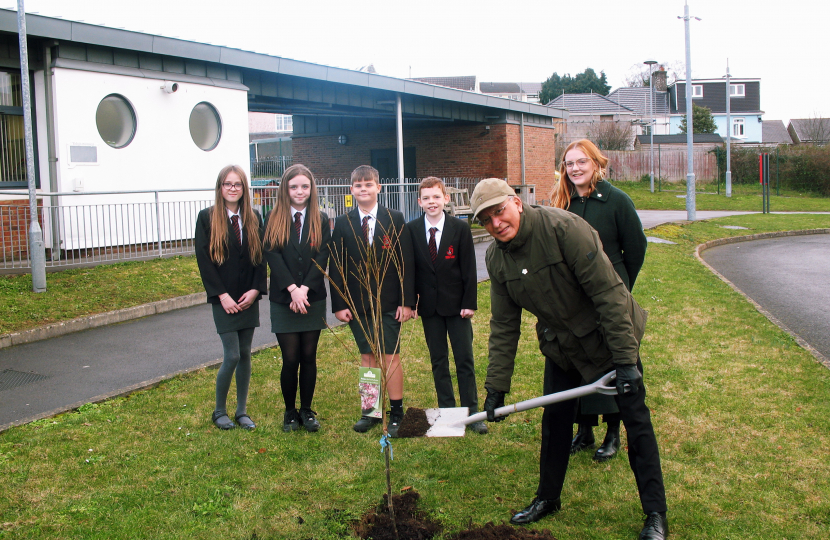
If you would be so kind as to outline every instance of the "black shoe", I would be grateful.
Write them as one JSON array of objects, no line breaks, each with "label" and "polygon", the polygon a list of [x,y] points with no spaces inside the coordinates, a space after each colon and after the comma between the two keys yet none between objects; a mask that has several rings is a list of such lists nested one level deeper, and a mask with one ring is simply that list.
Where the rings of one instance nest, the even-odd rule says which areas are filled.
[{"label": "black shoe", "polygon": [[362,416],[360,420],[353,425],[354,432],[363,433],[368,431],[368,430],[377,425],[381,422],[380,418],[369,417],[367,416]]},{"label": "black shoe", "polygon": [[212,421],[216,427],[222,430],[228,430],[233,429],[237,426],[230,419],[225,411],[215,410],[212,415]]},{"label": "black shoe", "polygon": [[593,426],[581,424],[578,424],[578,431],[572,442],[570,453],[572,455],[584,450],[594,448],[595,444],[595,441],[593,433]]},{"label": "black shoe", "polygon": [[398,431],[404,415],[403,412],[396,412],[394,411],[389,413],[389,418],[387,426],[387,432],[390,438],[397,438]]},{"label": "black shoe", "polygon": [[304,428],[309,432],[315,432],[319,430],[320,424],[315,416],[317,414],[309,408],[300,408],[299,413],[300,419]]},{"label": "black shoe", "polygon": [[489,430],[488,426],[482,421],[477,421],[467,426],[467,429],[481,435],[488,434]]},{"label": "black shoe", "polygon": [[249,430],[255,430],[256,426],[252,419],[245,413],[242,414],[237,414],[235,417],[236,422],[244,429]]},{"label": "black shoe", "polygon": [[296,409],[286,410],[284,415],[283,430],[285,432],[291,432],[299,429],[300,423],[300,417]]},{"label": "black shoe", "polygon": [[510,519],[510,523],[516,525],[524,525],[533,523],[552,513],[558,512],[561,508],[561,498],[549,500],[541,500],[535,497],[529,506],[517,513]]},{"label": "black shoe", "polygon": [[616,429],[610,426],[602,444],[597,450],[593,456],[593,460],[599,463],[601,463],[611,459],[617,455],[620,447],[619,425],[617,425]]},{"label": "black shoe", "polygon": [[642,531],[639,536],[639,540],[665,540],[669,535],[668,521],[664,513],[656,512],[652,512],[647,515]]}]

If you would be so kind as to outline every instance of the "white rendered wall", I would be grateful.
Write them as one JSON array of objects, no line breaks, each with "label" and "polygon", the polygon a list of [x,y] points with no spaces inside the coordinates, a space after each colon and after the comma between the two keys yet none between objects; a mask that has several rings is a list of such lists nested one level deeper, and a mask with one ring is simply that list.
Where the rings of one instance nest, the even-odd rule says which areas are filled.
[{"label": "white rendered wall", "polygon": [[[206,188],[210,191],[159,194],[159,201],[166,204],[157,217],[154,194],[127,194],[59,197],[60,207],[87,206],[83,211],[66,211],[60,214],[62,249],[78,249],[156,241],[160,228],[162,241],[192,238],[197,207],[183,202],[212,200],[217,174],[226,164],[238,164],[249,174],[247,91],[180,82],[176,93],[168,94],[161,90],[162,80],[55,68],[53,82],[55,130],[59,192],[133,191],[142,190]],[[96,112],[100,101],[110,94],[120,94],[132,104],[137,120],[136,136],[125,148],[115,149],[106,144],[97,131]],[[209,102],[218,112],[223,126],[220,141],[212,151],[205,151],[196,146],[190,135],[189,120],[193,107],[201,102]],[[43,82],[42,72],[36,75],[38,103],[37,116],[42,192],[49,188]],[[97,164],[70,164],[69,145],[94,145],[97,149]]]}]

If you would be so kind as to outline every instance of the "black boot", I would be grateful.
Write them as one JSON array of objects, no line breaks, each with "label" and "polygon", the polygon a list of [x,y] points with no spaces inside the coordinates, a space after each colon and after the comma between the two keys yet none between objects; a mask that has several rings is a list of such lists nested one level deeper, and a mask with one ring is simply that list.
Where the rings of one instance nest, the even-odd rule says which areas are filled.
[{"label": "black boot", "polygon": [[583,450],[593,448],[595,445],[595,441],[593,433],[593,426],[585,424],[578,424],[578,431],[572,442],[570,453],[573,455]]},{"label": "black boot", "polygon": [[609,460],[617,455],[620,447],[620,422],[618,421],[607,423],[607,433],[601,446],[597,450],[593,456],[593,460],[599,463]]}]

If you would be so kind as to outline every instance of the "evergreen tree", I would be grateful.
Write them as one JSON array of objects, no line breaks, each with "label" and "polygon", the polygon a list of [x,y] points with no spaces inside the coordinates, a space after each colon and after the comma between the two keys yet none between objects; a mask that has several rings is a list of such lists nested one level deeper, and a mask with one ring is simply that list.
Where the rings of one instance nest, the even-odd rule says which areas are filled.
[{"label": "evergreen tree", "polygon": [[602,70],[599,77],[592,68],[587,68],[584,72],[580,73],[573,77],[569,73],[561,76],[555,72],[543,83],[540,98],[541,103],[546,104],[563,93],[589,93],[591,92],[603,95],[608,95],[611,87],[607,83],[607,76]]},{"label": "evergreen tree", "polygon": [[[717,133],[717,126],[713,116],[709,108],[700,106],[693,104],[693,129],[695,134],[712,134]],[[680,124],[680,133],[687,133],[687,125],[686,118],[684,115]]]}]

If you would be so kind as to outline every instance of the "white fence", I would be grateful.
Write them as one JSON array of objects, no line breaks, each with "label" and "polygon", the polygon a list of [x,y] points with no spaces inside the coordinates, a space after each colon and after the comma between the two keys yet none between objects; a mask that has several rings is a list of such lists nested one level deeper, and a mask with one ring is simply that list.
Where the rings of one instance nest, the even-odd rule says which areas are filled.
[{"label": "white fence", "polygon": [[[79,193],[42,193],[38,208],[38,219],[44,234],[47,267],[66,267],[192,254],[194,250],[193,242],[196,220],[199,211],[213,204],[213,188],[197,190],[174,190]],[[29,204],[0,205],[0,272],[30,269],[28,250]],[[379,197],[380,204],[401,211],[407,221],[421,214],[417,201],[419,180],[402,183],[393,183],[382,180],[383,188]],[[320,208],[333,218],[354,208],[348,180],[326,180],[319,181],[318,192]],[[253,206],[265,218],[273,206],[279,189],[276,185],[252,187]],[[447,178],[446,185],[472,188],[478,179]]]}]

